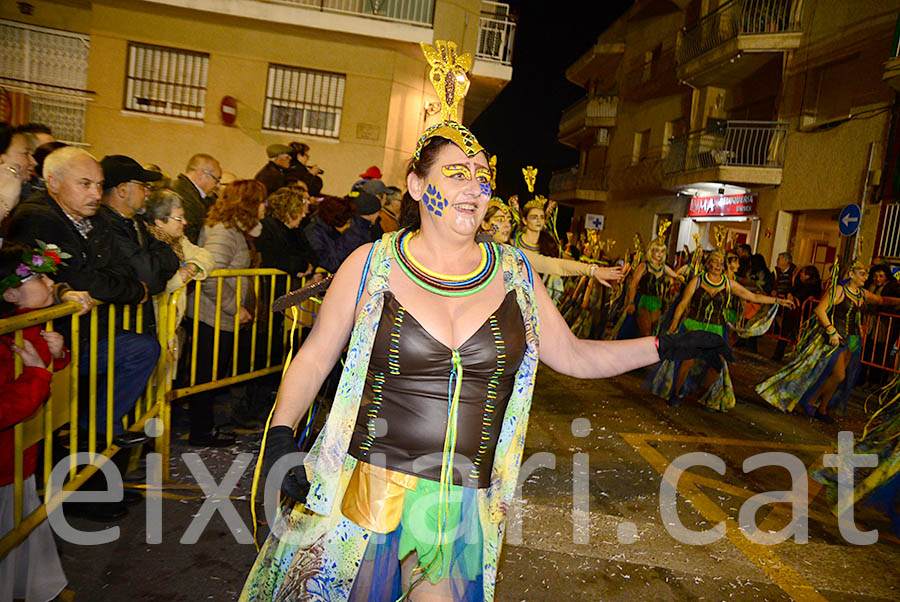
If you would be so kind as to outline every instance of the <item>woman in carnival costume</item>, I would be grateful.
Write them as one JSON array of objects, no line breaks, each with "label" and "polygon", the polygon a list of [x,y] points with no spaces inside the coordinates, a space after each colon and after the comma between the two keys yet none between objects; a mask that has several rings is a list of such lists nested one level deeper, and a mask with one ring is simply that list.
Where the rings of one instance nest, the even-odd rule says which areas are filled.
[{"label": "woman in carnival costume", "polygon": [[[727,347],[726,328],[732,328],[742,337],[757,336],[767,331],[774,319],[777,306],[793,307],[792,301],[752,293],[738,283],[728,278],[724,271],[725,257],[723,251],[713,250],[707,258],[704,272],[692,278],[674,312],[673,318],[668,328],[669,333],[680,331],[703,331],[713,333],[722,338],[723,345]],[[678,406],[680,398],[702,388],[706,390],[699,402],[711,411],[725,411],[735,406],[735,398],[727,364],[714,358],[712,362],[687,360],[682,362],[662,362],[647,379],[650,391],[669,400],[669,405]],[[727,321],[725,314],[733,295],[750,302],[772,305],[772,310],[764,314],[760,313],[757,319],[741,329]],[[717,371],[718,379],[713,380]]]},{"label": "woman in carnival costume", "polygon": [[836,411],[843,415],[859,369],[861,353],[861,329],[862,315],[867,303],[900,306],[900,298],[883,297],[867,291],[864,286],[869,270],[857,260],[850,268],[846,284],[837,284],[837,264],[832,268],[832,286],[814,309],[815,321],[811,318],[804,327],[791,362],[756,387],[757,392],[770,404],[786,412],[792,412],[799,402],[808,415],[832,424],[834,419],[830,412]]},{"label": "woman in carnival costume", "polygon": [[626,314],[634,314],[639,330],[640,336],[648,336],[657,332],[669,288],[669,280],[682,277],[666,264],[667,255],[665,234],[671,222],[663,219],[659,226],[658,237],[648,245],[645,259],[636,266],[631,278],[626,301]]},{"label": "woman in carnival costume", "polygon": [[[527,259],[533,270],[541,274],[551,274],[561,276],[583,276],[592,277],[602,284],[609,286],[607,281],[614,281],[622,278],[622,270],[618,267],[608,267],[597,264],[562,258],[546,256],[526,248],[518,247]],[[512,232],[512,227],[509,207],[500,197],[492,197],[487,212],[482,222],[482,230],[490,234],[495,242],[505,244],[509,243]]]},{"label": "woman in carnival costume", "polygon": [[[240,600],[468,600],[492,600],[507,511],[516,489],[538,358],[562,373],[583,378],[607,377],[665,358],[719,353],[721,340],[703,333],[615,342],[580,341],[570,333],[540,281],[534,278],[526,258],[511,246],[475,241],[491,195],[490,168],[485,150],[465,127],[455,121],[456,107],[466,91],[470,55],[458,55],[454,43],[437,41],[434,48],[423,43],[431,79],[443,103],[443,120],[421,136],[406,179],[413,203],[403,215],[420,221],[355,251],[337,271],[311,334],[286,371],[263,446],[263,465],[272,489],[279,487],[288,496],[248,577]],[[296,462],[294,429],[312,401],[322,381],[340,355],[349,337],[349,349],[331,412],[302,469]]]}]

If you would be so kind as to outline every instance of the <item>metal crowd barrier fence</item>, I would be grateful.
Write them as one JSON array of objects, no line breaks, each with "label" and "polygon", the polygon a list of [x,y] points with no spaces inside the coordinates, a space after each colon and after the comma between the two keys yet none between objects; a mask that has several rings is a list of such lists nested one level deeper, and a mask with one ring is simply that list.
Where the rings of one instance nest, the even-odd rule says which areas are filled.
[{"label": "metal crowd barrier fence", "polygon": [[[49,331],[69,330],[66,345],[70,351],[70,365],[53,374],[50,397],[31,417],[10,427],[13,432],[13,462],[14,528],[0,538],[0,560],[20,544],[35,528],[120,449],[114,443],[115,334],[118,328],[139,333],[143,332],[145,306],[132,307],[98,303],[84,317],[78,318],[79,304],[69,302],[0,320],[0,335],[13,334],[14,344],[23,347],[25,328],[40,326]],[[141,395],[123,422],[125,429],[140,432],[149,418],[161,418],[164,428],[155,441],[155,452],[162,454],[163,478],[168,480],[171,439],[171,402],[195,393],[227,386],[281,370],[288,347],[289,325],[271,316],[270,307],[277,295],[290,290],[292,281],[284,272],[274,269],[214,270],[206,282],[215,282],[216,292],[212,381],[196,383],[197,337],[201,301],[193,282],[169,295],[162,293],[153,298],[156,309],[156,330],[153,334],[161,347],[160,357]],[[236,305],[231,375],[216,379],[219,356],[218,342],[222,325],[222,293],[228,279],[234,279]],[[190,377],[185,387],[173,388],[179,354],[177,329],[180,318],[179,297],[189,295],[194,308],[190,328],[192,335]],[[42,444],[42,461],[37,465],[35,473],[43,487],[43,504],[26,516],[23,511],[24,475],[24,451],[35,444]],[[257,302],[257,316],[269,315],[263,335],[255,318],[242,334],[239,306],[248,284]],[[81,349],[86,342],[94,350],[102,334],[108,338],[106,375],[98,375],[97,353],[90,353],[88,374],[81,374]],[[68,481],[64,484],[51,483],[51,472],[58,452],[67,450],[69,459]],[[97,388],[100,377],[106,379],[105,433],[97,433]],[[243,371],[237,359],[241,336],[250,336],[249,368]],[[85,450],[96,455],[95,463],[79,467],[74,451]],[[258,337],[266,344],[263,365],[257,365]],[[20,357],[14,353],[14,376],[22,375],[24,367]],[[79,430],[79,410],[89,415],[86,433]],[[108,319],[105,333],[100,333],[99,322],[103,311]],[[82,341],[82,322],[86,322],[89,337]],[[78,403],[84,380],[88,394]]]},{"label": "metal crowd barrier fence", "polygon": [[875,319],[870,321],[864,330],[863,343],[863,350],[860,363],[889,372],[900,373],[900,353],[898,347],[900,340],[900,315],[881,312],[870,316]]}]

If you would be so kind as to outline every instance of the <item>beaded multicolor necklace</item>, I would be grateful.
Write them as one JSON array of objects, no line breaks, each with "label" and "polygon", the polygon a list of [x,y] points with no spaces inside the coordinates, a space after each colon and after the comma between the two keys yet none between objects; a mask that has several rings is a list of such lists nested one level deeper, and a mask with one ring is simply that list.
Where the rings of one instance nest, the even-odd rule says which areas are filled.
[{"label": "beaded multicolor necklace", "polygon": [[727,278],[723,274],[719,283],[714,283],[709,279],[708,272],[704,272],[701,276],[701,281],[706,287],[712,291],[710,294],[713,295],[717,294],[719,290],[725,287],[727,283]]},{"label": "beaded multicolor necklace", "polygon": [[539,252],[539,245],[533,246],[526,242],[522,232],[517,233],[515,238],[517,247],[521,248],[535,252]]},{"label": "beaded multicolor necklace", "polygon": [[854,292],[848,286],[844,286],[844,291],[847,296],[854,304],[858,306],[861,302],[864,297],[864,292],[860,289]]},{"label": "beaded multicolor necklace", "polygon": [[407,229],[394,238],[392,249],[393,256],[404,273],[416,284],[424,289],[439,295],[450,297],[457,297],[471,295],[483,289],[490,283],[497,271],[499,264],[495,247],[493,242],[478,243],[481,251],[482,257],[478,267],[472,273],[461,275],[448,275],[435,272],[421,265],[411,254],[409,250],[409,242],[418,231],[414,231]]}]

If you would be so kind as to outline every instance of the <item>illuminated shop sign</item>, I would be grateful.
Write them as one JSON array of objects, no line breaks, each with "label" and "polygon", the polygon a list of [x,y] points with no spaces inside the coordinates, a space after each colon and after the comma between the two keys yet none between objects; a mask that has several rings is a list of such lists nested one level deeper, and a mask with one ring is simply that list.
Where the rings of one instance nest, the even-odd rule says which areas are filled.
[{"label": "illuminated shop sign", "polygon": [[750,194],[728,195],[720,195],[691,198],[687,217],[722,216],[744,216],[756,213],[757,193]]}]

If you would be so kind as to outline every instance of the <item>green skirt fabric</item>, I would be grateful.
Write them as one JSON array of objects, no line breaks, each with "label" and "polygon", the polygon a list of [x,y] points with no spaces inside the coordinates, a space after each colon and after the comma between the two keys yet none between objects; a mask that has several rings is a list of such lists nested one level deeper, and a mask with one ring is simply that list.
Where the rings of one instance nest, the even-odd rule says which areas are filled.
[{"label": "green skirt fabric", "polygon": [[683,321],[684,327],[691,331],[700,330],[715,333],[724,338],[725,334],[724,326],[702,322],[688,318]]},{"label": "green skirt fabric", "polygon": [[644,309],[649,312],[661,310],[663,303],[660,297],[648,295],[641,295],[637,305],[637,309]]},{"label": "green skirt fabric", "polygon": [[474,580],[482,571],[482,535],[477,509],[470,506],[477,490],[451,485],[443,528],[439,529],[440,483],[420,478],[415,490],[408,490],[405,494],[402,511],[398,556],[401,561],[412,552],[416,551],[420,566],[424,568],[429,581],[435,583],[450,576],[452,562],[452,572],[467,580]]}]

